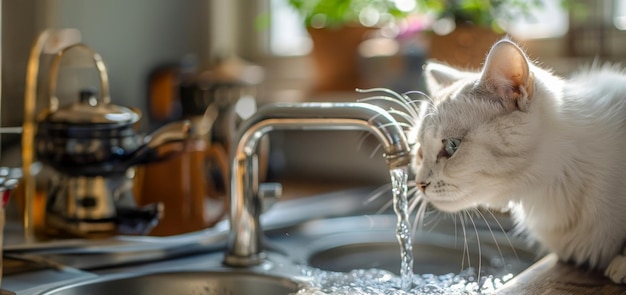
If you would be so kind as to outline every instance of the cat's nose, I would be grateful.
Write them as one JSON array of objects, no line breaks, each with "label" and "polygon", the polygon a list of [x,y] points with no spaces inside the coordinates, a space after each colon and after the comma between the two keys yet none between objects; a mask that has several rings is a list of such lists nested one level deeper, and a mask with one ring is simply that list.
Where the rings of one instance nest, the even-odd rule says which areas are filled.
[{"label": "cat's nose", "polygon": [[418,189],[423,193],[424,193],[426,188],[429,186],[430,182],[420,182],[418,185]]}]

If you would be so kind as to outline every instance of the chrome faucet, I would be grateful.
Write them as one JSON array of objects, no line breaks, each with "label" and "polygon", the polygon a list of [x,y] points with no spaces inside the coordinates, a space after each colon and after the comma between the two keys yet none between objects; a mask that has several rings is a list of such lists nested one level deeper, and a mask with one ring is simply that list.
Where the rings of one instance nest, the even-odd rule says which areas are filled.
[{"label": "chrome faucet", "polygon": [[410,149],[403,130],[394,118],[382,108],[366,103],[333,103],[315,102],[313,103],[279,103],[266,105],[258,110],[254,115],[242,123],[232,149],[230,178],[230,231],[224,263],[231,266],[250,266],[260,264],[266,256],[262,248],[262,231],[259,219],[262,208],[262,198],[259,194],[258,172],[256,151],[260,140],[267,133],[274,130],[357,130],[368,131],[376,137],[382,145],[387,165],[392,169],[410,164]]}]

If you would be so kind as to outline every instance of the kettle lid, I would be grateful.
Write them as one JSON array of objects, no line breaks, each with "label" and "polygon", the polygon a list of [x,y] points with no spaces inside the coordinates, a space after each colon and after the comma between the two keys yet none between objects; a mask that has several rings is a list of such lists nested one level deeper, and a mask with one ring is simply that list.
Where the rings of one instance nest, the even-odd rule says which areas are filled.
[{"label": "kettle lid", "polygon": [[69,105],[62,107],[55,111],[51,112],[47,115],[45,120],[51,123],[61,123],[87,125],[88,124],[132,124],[136,122],[140,119],[140,115],[128,108],[109,103],[104,103],[96,97],[94,89],[84,89],[79,92],[79,101]]}]

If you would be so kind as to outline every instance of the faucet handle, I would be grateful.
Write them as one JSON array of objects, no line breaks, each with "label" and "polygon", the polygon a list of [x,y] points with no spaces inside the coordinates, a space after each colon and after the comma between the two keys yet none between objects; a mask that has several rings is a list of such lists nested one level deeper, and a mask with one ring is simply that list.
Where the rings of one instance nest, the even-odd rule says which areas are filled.
[{"label": "faucet handle", "polygon": [[258,195],[262,201],[262,212],[266,212],[279,200],[282,195],[282,185],[279,183],[260,183],[259,186]]}]

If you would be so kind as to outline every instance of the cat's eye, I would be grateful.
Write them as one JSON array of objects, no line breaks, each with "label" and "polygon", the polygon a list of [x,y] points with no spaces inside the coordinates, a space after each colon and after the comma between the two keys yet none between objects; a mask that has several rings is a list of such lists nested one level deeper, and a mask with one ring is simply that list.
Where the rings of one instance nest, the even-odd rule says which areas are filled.
[{"label": "cat's eye", "polygon": [[457,138],[447,138],[443,140],[443,148],[442,153],[443,151],[443,156],[450,157],[455,153],[461,144],[461,139]]}]

